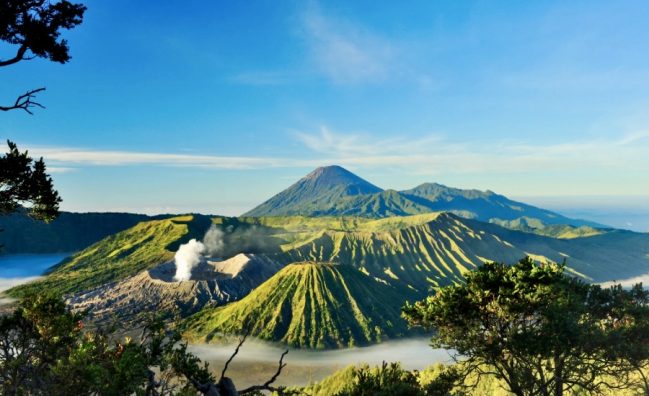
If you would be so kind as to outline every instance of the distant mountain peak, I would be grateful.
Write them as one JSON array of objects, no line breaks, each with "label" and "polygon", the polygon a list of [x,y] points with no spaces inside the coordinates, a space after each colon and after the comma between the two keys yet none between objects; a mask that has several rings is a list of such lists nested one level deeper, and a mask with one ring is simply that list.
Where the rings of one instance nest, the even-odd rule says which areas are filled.
[{"label": "distant mountain peak", "polygon": [[286,189],[250,211],[243,215],[248,216],[264,216],[295,215],[309,213],[317,211],[319,207],[330,205],[342,199],[355,196],[379,193],[383,190],[342,167],[335,165],[330,165],[317,168]]},{"label": "distant mountain peak", "polygon": [[354,185],[361,185],[372,191],[367,191],[370,193],[382,191],[382,189],[372,184],[344,168],[337,165],[331,165],[319,167],[314,170],[301,179],[300,181],[314,181],[323,186]]}]

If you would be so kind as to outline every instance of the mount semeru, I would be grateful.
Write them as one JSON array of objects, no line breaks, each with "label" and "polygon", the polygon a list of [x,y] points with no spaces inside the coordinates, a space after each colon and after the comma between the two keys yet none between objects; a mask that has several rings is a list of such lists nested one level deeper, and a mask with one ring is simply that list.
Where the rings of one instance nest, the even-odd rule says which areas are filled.
[{"label": "mount semeru", "polygon": [[[244,216],[281,216],[292,215],[315,216],[358,216],[374,218],[409,215],[443,211],[453,212],[461,216],[487,222],[496,222],[506,227],[510,222],[523,218],[532,219],[544,225],[554,225],[558,224],[574,226],[605,227],[599,224],[583,220],[568,218],[556,213],[512,200],[491,191],[465,190],[449,187],[435,183],[424,183],[412,189],[402,191],[384,190],[370,183],[339,166],[327,166],[318,168],[275,196],[244,214]],[[540,229],[536,226],[532,231]]]}]

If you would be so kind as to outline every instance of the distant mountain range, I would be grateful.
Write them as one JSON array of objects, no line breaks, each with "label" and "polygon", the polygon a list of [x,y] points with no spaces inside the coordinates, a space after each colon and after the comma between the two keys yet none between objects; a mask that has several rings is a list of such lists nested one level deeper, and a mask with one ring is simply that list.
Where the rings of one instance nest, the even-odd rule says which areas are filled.
[{"label": "distant mountain range", "polygon": [[[55,229],[62,233],[78,224],[115,220],[87,234],[85,244],[113,229],[125,228],[93,243],[53,267],[45,278],[9,290],[8,295],[16,297],[43,290],[64,294],[73,309],[92,309],[95,321],[117,320],[121,323],[138,323],[147,312],[178,313],[185,319],[180,325],[187,339],[211,342],[223,335],[241,333],[246,328],[252,336],[306,348],[328,348],[365,345],[410,334],[398,311],[405,301],[422,298],[447,285],[464,281],[464,274],[487,261],[514,263],[526,255],[539,262],[566,262],[566,272],[590,282],[618,280],[649,273],[649,234],[601,228],[590,222],[577,220],[515,201],[489,191],[461,190],[428,183],[407,191],[383,190],[340,167],[320,167],[292,186],[241,217],[192,215],[145,217],[117,214],[72,216]],[[193,270],[191,279],[177,283],[173,278],[175,252],[191,239],[200,239],[215,227],[220,239],[220,248]],[[44,227],[44,235],[71,242],[86,226],[60,237]],[[21,232],[39,231],[30,222]],[[34,240],[45,241],[45,237],[33,235]],[[25,219],[13,217],[14,225]]]},{"label": "distant mountain range", "polygon": [[[497,225],[459,217],[446,211],[419,215],[386,218],[277,216],[232,218],[194,215],[147,221],[99,241],[62,262],[44,279],[12,289],[8,293],[13,296],[44,290],[66,294],[73,307],[81,309],[92,308],[100,318],[118,318],[121,323],[138,321],[143,312],[176,310],[184,315],[198,311],[185,326],[189,338],[211,341],[218,333],[238,333],[241,325],[251,323],[252,335],[301,347],[322,348],[362,345],[405,335],[405,325],[393,312],[406,301],[424,297],[439,287],[462,281],[464,273],[487,261],[514,262],[527,255],[542,262],[567,260],[569,273],[593,282],[628,278],[649,272],[649,234],[610,230],[595,235],[561,239],[508,229]],[[201,238],[212,224],[223,232],[223,264],[253,256],[263,266],[252,266],[235,277],[219,268],[197,267],[190,280],[179,283],[172,280],[173,265],[169,264],[179,246],[192,238]],[[377,307],[385,308],[384,323]],[[308,314],[313,320],[306,322],[301,319]],[[283,312],[275,312],[276,307],[285,307]],[[341,318],[355,318],[349,324]],[[283,267],[274,277],[264,280]]]},{"label": "distant mountain range", "polygon": [[[498,224],[507,228],[549,236],[566,238],[599,234],[604,226],[590,221],[569,218],[553,212],[515,201],[489,191],[463,190],[432,183],[426,183],[412,189],[403,191],[383,190],[339,166],[319,167],[291,186],[245,214],[252,217],[301,215],[311,217],[334,216],[355,216],[371,218],[379,218],[447,211],[463,217]],[[22,211],[8,216],[0,216],[0,243],[3,247],[0,254],[72,252],[79,251],[105,237],[130,228],[142,221],[170,218],[175,215],[163,215],[151,216],[127,213],[80,213],[62,212],[59,218],[48,224],[33,220]]]},{"label": "distant mountain range", "polygon": [[374,185],[339,166],[319,167],[289,187],[243,215],[246,216],[283,216],[292,215],[315,216],[358,216],[376,218],[395,216],[402,216],[443,211],[452,212],[462,217],[500,224],[504,226],[517,222],[535,223],[534,230],[556,224],[575,226],[606,227],[590,221],[569,218],[554,212],[511,200],[491,191],[465,190],[449,187],[435,183],[424,183],[412,189],[402,191],[384,190]]}]

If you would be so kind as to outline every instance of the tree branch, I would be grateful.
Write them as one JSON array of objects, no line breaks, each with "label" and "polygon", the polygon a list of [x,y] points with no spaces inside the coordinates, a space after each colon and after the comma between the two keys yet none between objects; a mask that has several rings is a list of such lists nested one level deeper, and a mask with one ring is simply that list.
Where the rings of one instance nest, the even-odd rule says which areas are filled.
[{"label": "tree branch", "polygon": [[234,358],[238,353],[241,346],[242,346],[246,339],[248,335],[247,331],[239,340],[239,342],[234,352],[226,362],[222,371],[221,374],[219,382],[221,382],[225,376],[225,374],[227,370],[229,365]]},{"label": "tree branch", "polygon": [[270,386],[280,375],[283,368],[286,367],[286,363],[283,362],[284,357],[288,354],[289,350],[285,350],[281,356],[279,361],[278,368],[275,374],[266,382],[262,385],[257,385],[244,389],[239,392],[240,395],[243,395],[262,390],[267,390],[272,392],[277,391],[281,391],[281,388],[277,388]]},{"label": "tree branch", "polygon": [[16,56],[10,59],[4,61],[0,60],[0,67],[11,65],[23,60],[28,60],[33,59],[33,57],[29,57],[25,58],[24,56],[28,48],[24,43],[18,50]]},{"label": "tree branch", "polygon": [[31,115],[33,115],[32,111],[29,109],[34,107],[45,108],[44,106],[39,103],[32,100],[37,93],[47,90],[43,87],[37,89],[31,90],[20,96],[16,99],[15,103],[11,106],[0,106],[0,111],[7,111],[17,109],[22,109]]}]

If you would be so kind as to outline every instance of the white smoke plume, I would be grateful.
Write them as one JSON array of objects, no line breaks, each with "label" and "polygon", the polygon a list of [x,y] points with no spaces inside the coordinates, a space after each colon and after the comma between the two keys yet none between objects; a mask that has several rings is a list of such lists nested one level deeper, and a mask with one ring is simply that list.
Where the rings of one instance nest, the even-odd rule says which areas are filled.
[{"label": "white smoke plume", "polygon": [[195,239],[191,239],[188,243],[181,245],[175,255],[176,273],[173,280],[180,281],[190,280],[192,268],[196,266],[201,260],[201,258],[206,249],[205,245],[201,242]]},{"label": "white smoke plume", "polygon": [[203,238],[203,243],[205,246],[207,256],[218,256],[222,251],[225,245],[224,240],[224,232],[219,228],[215,225],[213,223],[206,233]]}]

